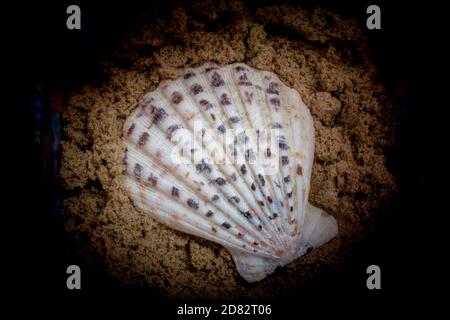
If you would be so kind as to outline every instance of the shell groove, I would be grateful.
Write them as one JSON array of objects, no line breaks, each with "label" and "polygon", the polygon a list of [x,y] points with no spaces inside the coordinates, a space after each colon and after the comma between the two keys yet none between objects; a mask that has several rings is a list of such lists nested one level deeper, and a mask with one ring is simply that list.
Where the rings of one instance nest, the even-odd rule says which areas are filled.
[{"label": "shell groove", "polygon": [[123,139],[126,146],[124,161],[126,168],[124,179],[134,204],[159,221],[175,229],[214,241],[229,249],[238,271],[249,282],[258,281],[304,254],[311,248],[317,248],[337,235],[338,230],[336,220],[322,210],[307,204],[314,151],[314,131],[312,119],[298,92],[284,85],[274,73],[254,69],[244,64],[234,64],[222,67],[208,64],[198,68],[185,70],[182,76],[174,80],[163,81],[157,89],[145,95],[126,121],[123,130]]}]

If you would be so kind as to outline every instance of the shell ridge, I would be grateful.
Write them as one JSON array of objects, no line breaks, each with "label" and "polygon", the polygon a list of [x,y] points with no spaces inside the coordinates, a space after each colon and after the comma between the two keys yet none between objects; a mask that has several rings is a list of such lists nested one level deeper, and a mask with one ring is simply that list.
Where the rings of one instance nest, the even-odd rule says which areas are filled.
[{"label": "shell ridge", "polygon": [[[266,188],[267,184],[263,185],[261,180],[263,171],[258,162],[254,163],[245,162],[246,164],[253,173],[253,177],[260,176],[260,179],[252,182],[256,184],[263,197],[265,205],[269,207],[273,217],[275,217],[274,212],[279,212],[274,205],[269,199],[276,199],[276,197],[272,190]],[[240,94],[236,94],[231,100],[234,102],[227,106],[227,110],[234,110],[235,114],[240,114],[241,118],[245,117],[245,113],[239,111],[239,106],[245,103],[242,99]],[[286,247],[287,240],[282,237],[277,236],[279,234],[277,231],[280,227],[278,223],[274,222],[270,218],[271,216],[268,216],[269,220],[266,219],[269,225],[273,226],[271,230],[280,240],[281,247]],[[233,86],[237,86],[235,78],[233,75],[233,69],[228,67],[226,76],[224,76],[225,80],[229,87]],[[248,121],[246,119],[242,119],[237,125],[238,129],[245,130],[242,126],[242,122]],[[242,145],[240,145],[241,153],[242,151]],[[270,198],[266,195],[269,194]]]},{"label": "shell ridge", "polygon": [[[241,102],[244,110],[243,114],[250,127],[255,128],[261,128],[264,126],[260,125],[262,122],[259,116],[261,110],[255,110],[251,115],[247,112],[247,108],[244,108],[246,106],[251,106],[251,104],[243,98],[243,94],[241,90],[239,97]],[[260,181],[257,179],[252,181],[257,186],[256,190],[257,194],[261,194],[261,196],[272,214],[267,216],[267,218],[273,217],[275,212],[276,212],[267,199],[267,190],[265,191],[261,185]],[[252,172],[254,177],[258,176],[258,173],[261,173],[261,169],[260,171],[257,166],[255,169],[255,165],[249,165],[247,162],[246,164]],[[254,94],[253,85],[248,87],[249,93],[248,91],[249,96]],[[276,232],[277,226],[273,225],[269,220],[266,221],[272,225],[272,232]],[[236,78],[234,76],[234,80],[236,87],[238,84]],[[229,69],[234,69],[240,67],[236,67],[235,68],[233,64]],[[254,69],[247,67],[250,72]],[[260,121],[253,121],[258,120]]]},{"label": "shell ridge", "polygon": [[[227,198],[232,198],[238,195],[242,197],[242,193],[239,192],[239,188],[231,188],[230,189],[228,185],[222,187],[222,191]],[[220,171],[221,167],[221,166],[217,165],[212,167],[215,171],[213,173],[218,174],[211,179],[214,180],[221,179],[226,180],[226,173],[225,175],[221,169]],[[249,212],[250,208],[251,207],[244,207],[242,203],[239,203],[237,206],[239,211],[242,212]],[[168,99],[168,97],[169,93],[165,93],[165,91],[160,92],[166,99],[170,103],[171,103]],[[184,123],[185,127],[192,130],[190,123]],[[254,228],[255,232],[259,232],[256,226]],[[175,112],[179,111],[175,106],[174,108]],[[234,196],[233,194],[233,190],[235,190],[236,194]],[[226,171],[227,167],[226,166],[222,166]],[[163,90],[164,86],[160,89]],[[250,221],[251,224],[254,221]],[[232,174],[236,172],[231,172]],[[217,170],[214,169],[219,169]]]},{"label": "shell ridge", "polygon": [[[296,211],[296,204],[294,200],[296,193],[296,179],[291,179],[289,187],[285,192],[287,194],[289,207],[288,213],[288,222],[291,226],[290,233],[294,238],[299,228],[295,213]],[[295,177],[294,176],[293,156],[294,152],[293,148],[290,148],[285,155],[281,155],[280,160],[280,166],[283,168],[285,176]],[[283,122],[282,122],[287,141],[290,146],[294,146],[291,121],[291,111],[288,106],[285,113],[284,112]]]},{"label": "shell ridge", "polygon": [[[279,211],[271,204],[267,195],[268,194],[270,195],[270,199],[276,199],[276,197],[272,190],[262,187],[260,181],[256,181],[258,187],[258,191],[262,194],[266,204],[270,207],[273,216],[269,216],[269,224],[273,226],[271,229],[274,234],[278,234],[277,229],[279,229],[280,225],[277,221],[273,222],[271,221],[270,217],[276,217],[275,214]],[[264,128],[264,125],[255,125],[252,119],[257,118],[262,108],[260,108],[254,112],[252,117],[249,116],[247,112],[241,112],[246,119],[246,120],[250,125],[250,127],[257,128]],[[263,172],[262,168],[257,163],[255,164],[249,165],[249,167],[255,177]],[[248,106],[248,102],[243,96],[242,90],[237,96],[242,106],[242,109],[246,110],[245,106]],[[254,80],[250,74],[252,69],[248,67],[248,74],[246,74],[244,78],[248,80],[252,84]],[[239,87],[238,80],[235,76],[231,76],[231,81],[233,81],[235,86]],[[246,86],[250,92],[246,95],[252,95],[253,91],[253,85]],[[286,247],[287,239],[280,239],[282,247]],[[236,67],[233,65],[229,67],[229,70],[232,75]],[[257,123],[263,124],[261,117],[259,117],[259,122]],[[239,77],[243,77],[242,73]],[[250,77],[250,79],[246,78]]]},{"label": "shell ridge", "polygon": [[[146,176],[156,175],[154,177],[159,177],[164,176],[164,179],[154,180],[153,188],[158,191],[171,200],[178,203],[188,209],[186,204],[191,200],[199,206],[199,210],[195,211],[191,210],[194,214],[199,215],[211,213],[210,220],[215,227],[220,227],[224,221],[229,221],[233,223],[233,228],[230,229],[232,233],[236,236],[239,234],[237,228],[238,222],[231,220],[219,210],[210,206],[208,202],[203,205],[203,199],[199,197],[194,193],[189,191],[189,189],[182,185],[182,182],[172,179],[168,172],[165,174],[161,174],[161,170],[166,170],[161,166],[157,166],[153,163],[147,167],[152,169],[150,175],[145,171],[146,163],[148,164],[149,160],[143,159],[142,155],[140,159],[136,160],[141,154],[137,153],[132,156],[129,159],[132,168],[133,164],[140,163],[143,167],[143,168],[140,174],[144,181],[143,185],[152,183],[145,180]],[[257,241],[261,241],[263,239],[255,239],[249,233],[244,237],[244,233],[241,233],[241,238],[245,238],[247,244],[252,244]],[[128,168],[128,176],[133,178],[133,172]],[[173,200],[174,194],[173,195],[174,186],[177,190],[175,200]]]},{"label": "shell ridge", "polygon": [[[217,93],[213,88],[212,90],[212,94],[210,99],[214,99],[214,104],[218,105],[220,103],[219,100],[220,100]],[[220,111],[222,114],[221,118],[228,118],[231,116],[225,112],[227,111],[222,109]],[[225,121],[225,125],[227,126],[227,129],[231,129],[230,128],[229,124]],[[236,167],[234,167],[234,171],[231,173],[235,173],[238,172]],[[247,192],[250,189],[248,183],[247,185]],[[255,207],[257,206],[256,202],[255,204],[254,202]],[[222,77],[223,77],[223,73],[222,75],[218,75]],[[246,197],[247,199],[248,201],[248,197]],[[209,79],[210,81],[212,80],[210,79]],[[225,114],[225,116],[222,115]],[[241,190],[243,189],[242,187]],[[242,193],[241,194],[242,196]]]},{"label": "shell ridge", "polygon": [[[259,110],[261,116],[259,117],[261,122],[260,121],[261,128],[266,129],[270,128],[268,119],[270,119],[269,106],[266,99],[264,88],[264,80],[262,74],[258,73],[254,73],[251,77],[253,79],[252,82],[257,83],[257,85],[261,87],[262,91],[261,89],[256,95],[256,99],[260,100],[259,105],[265,107],[260,107]],[[279,233],[283,228],[279,218],[275,217],[272,222]],[[277,199],[277,198],[273,189],[274,188],[274,184],[270,178],[268,185],[270,186],[269,193],[273,199]],[[283,247],[288,250],[290,240],[286,234],[283,234]],[[278,215],[281,214],[279,208],[275,207],[274,211],[276,211]],[[275,202],[272,203],[275,206]]]},{"label": "shell ridge", "polygon": [[[277,91],[273,87],[278,87],[278,82],[272,78],[268,79],[264,75],[264,87],[266,94],[266,102],[268,109],[270,123],[268,123],[269,128],[273,128],[273,123],[280,123],[282,115],[285,109],[283,103],[282,98]],[[279,218],[282,222],[282,226],[285,232],[289,231],[288,218],[288,206],[287,201],[283,201],[283,205],[282,216]],[[280,144],[277,149],[280,154],[287,151],[279,146],[284,145],[288,148],[290,148],[288,144],[283,140],[283,142],[279,141],[284,135],[284,128],[277,128],[278,132],[282,133],[275,136],[276,141]],[[281,170],[277,170],[277,173],[275,177],[272,177],[273,185],[277,184],[281,186],[281,178],[285,178],[281,176],[282,168],[281,166]],[[274,186],[274,188],[277,192],[278,199],[286,200],[286,193],[284,192],[284,188],[280,190]],[[279,106],[275,106],[276,110],[274,111],[271,105],[271,101],[274,99],[277,99]],[[286,176],[286,179],[290,178],[290,176]],[[286,186],[286,183],[283,183],[283,186]],[[271,92],[270,89],[274,89]],[[272,96],[268,95],[272,93]],[[272,97],[276,95],[276,98]]]},{"label": "shell ridge", "polygon": [[[142,199],[135,198],[134,201],[144,212],[158,211],[159,215],[151,215],[157,220],[177,230],[185,232],[189,229],[189,233],[202,237],[220,244],[228,248],[231,248],[240,252],[247,252],[247,246],[241,246],[244,244],[235,242],[236,240],[232,237],[223,235],[228,235],[223,228],[217,228],[216,233],[221,234],[223,238],[217,237],[211,237],[207,226],[199,226],[185,220],[189,220],[186,215],[176,216],[173,215],[173,211],[168,211],[167,208],[154,205],[150,206],[148,202],[143,202]],[[264,257],[275,258],[271,253],[256,249],[251,253],[257,256],[262,256]],[[145,207],[150,207],[152,210],[145,211]],[[130,185],[135,181],[129,181]],[[152,199],[157,198],[154,195]],[[149,193],[154,191],[148,190]]]},{"label": "shell ridge", "polygon": [[[261,236],[256,232],[246,229],[247,232],[256,238],[260,241],[262,241],[263,240]],[[241,219],[240,222],[241,224],[245,225],[244,221],[242,219],[239,215],[233,215],[227,214],[228,216],[234,220],[237,218],[237,219]],[[137,152],[141,152],[141,150],[137,150],[140,148],[135,148],[129,145],[128,145],[131,151],[133,149]],[[147,153],[150,158],[154,160],[154,156],[150,154]],[[167,165],[164,165],[167,170],[170,171],[169,167]],[[136,140],[137,139],[133,139],[134,142],[137,146]],[[223,212],[227,212],[225,211],[224,211],[220,208],[217,209],[222,211]],[[204,182],[205,186],[207,183],[207,182],[205,179]],[[152,128],[151,130],[157,130],[156,128]],[[153,138],[155,138],[155,135],[152,134]],[[144,149],[144,153],[146,150],[147,149]],[[184,180],[181,180],[180,178],[180,180],[184,182]]]}]

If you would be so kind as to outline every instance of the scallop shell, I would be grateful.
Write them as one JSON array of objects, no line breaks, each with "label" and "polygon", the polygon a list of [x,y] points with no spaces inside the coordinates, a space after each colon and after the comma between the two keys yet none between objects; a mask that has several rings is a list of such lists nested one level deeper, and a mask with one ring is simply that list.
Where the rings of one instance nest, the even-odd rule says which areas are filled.
[{"label": "scallop shell", "polygon": [[308,199],[314,151],[314,131],[312,117],[297,91],[284,85],[274,73],[254,69],[244,64],[234,64],[221,67],[209,63],[199,68],[185,70],[182,76],[175,80],[163,81],[156,90],[146,94],[125,122],[122,136],[126,147],[124,161],[126,168],[124,179],[134,204],[160,222],[172,228],[219,243],[229,250],[240,274],[249,282],[258,281],[311,250],[317,248],[337,235],[338,229],[336,220],[324,211],[309,204]]}]

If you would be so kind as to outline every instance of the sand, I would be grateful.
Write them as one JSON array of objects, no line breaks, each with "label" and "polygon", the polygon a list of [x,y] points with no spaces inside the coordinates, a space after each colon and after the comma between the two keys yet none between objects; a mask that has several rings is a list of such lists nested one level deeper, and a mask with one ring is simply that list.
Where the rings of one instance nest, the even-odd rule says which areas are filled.
[{"label": "sand", "polygon": [[[357,23],[321,9],[307,10],[289,5],[282,5],[250,8],[238,1],[222,2],[204,1],[171,8],[169,13],[146,21],[133,31],[123,35],[116,51],[100,66],[107,79],[100,87],[88,84],[71,93],[64,108],[64,141],[60,174],[67,195],[64,200],[65,229],[72,237],[80,253],[104,264],[110,274],[125,284],[154,288],[164,296],[178,298],[271,298],[286,295],[320,274],[341,264],[351,253],[354,244],[370,236],[375,231],[374,222],[381,206],[390,201],[397,188],[396,180],[386,167],[386,153],[397,146],[398,136],[395,112],[368,54],[366,41]],[[259,283],[249,285],[238,275],[228,252],[219,245],[165,227],[134,207],[122,183],[123,171],[121,133],[123,123],[144,93],[153,89],[164,79],[175,78],[183,68],[198,66],[208,61],[220,64],[243,62],[253,67],[275,72],[285,84],[298,90],[312,113],[316,130],[315,162],[313,168],[310,201],[336,217],[340,231],[339,236],[319,249],[301,258]]]}]

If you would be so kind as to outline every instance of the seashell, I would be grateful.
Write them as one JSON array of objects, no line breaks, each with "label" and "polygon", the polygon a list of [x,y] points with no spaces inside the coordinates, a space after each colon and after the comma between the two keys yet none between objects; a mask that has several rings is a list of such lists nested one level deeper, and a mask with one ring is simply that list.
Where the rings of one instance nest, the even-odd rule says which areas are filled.
[{"label": "seashell", "polygon": [[258,281],[311,250],[317,248],[337,235],[338,229],[336,220],[324,211],[309,204],[308,199],[314,152],[314,129],[311,115],[297,91],[284,85],[274,73],[254,69],[244,64],[234,64],[221,67],[209,63],[198,68],[185,70],[183,75],[177,79],[162,82],[157,89],[144,95],[138,106],[126,120],[123,131],[123,140],[126,146],[124,161],[126,168],[124,179],[134,204],[160,222],[172,228],[216,242],[228,249],[241,276],[249,282]]}]

